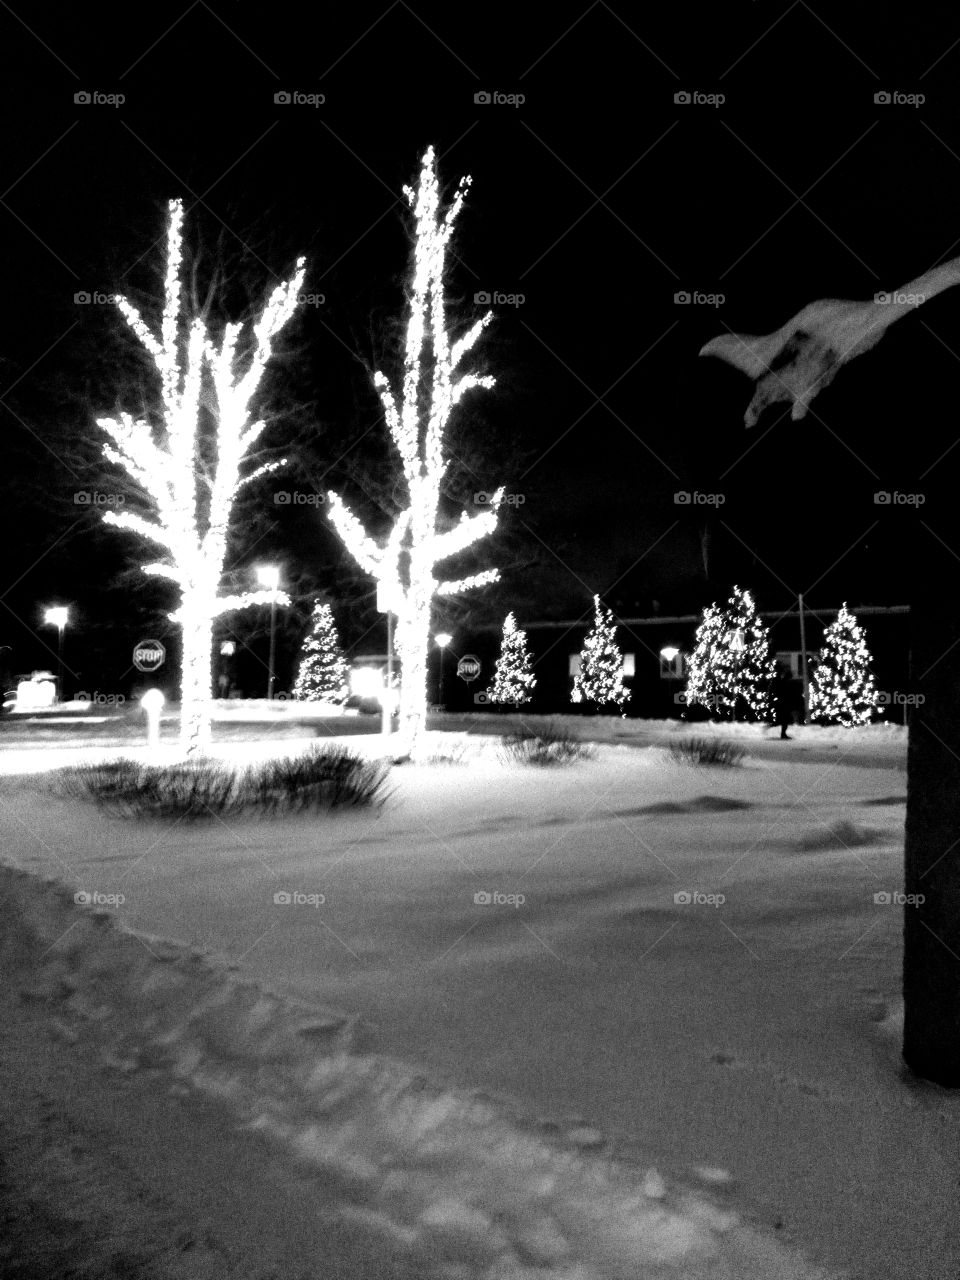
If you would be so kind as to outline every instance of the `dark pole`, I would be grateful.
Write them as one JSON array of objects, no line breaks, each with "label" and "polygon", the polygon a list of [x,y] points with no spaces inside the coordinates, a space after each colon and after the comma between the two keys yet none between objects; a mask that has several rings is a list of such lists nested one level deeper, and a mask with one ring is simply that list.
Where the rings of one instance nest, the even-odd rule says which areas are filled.
[{"label": "dark pole", "polygon": [[807,657],[805,633],[805,619],[802,593],[798,595],[799,605],[799,612],[803,690],[803,716],[804,724],[808,723],[808,680]]},{"label": "dark pole", "polygon": [[269,656],[268,688],[267,695],[268,700],[272,700],[274,687],[275,675],[274,669],[275,663],[275,632],[276,610],[276,588],[274,588],[271,599],[270,643]]}]

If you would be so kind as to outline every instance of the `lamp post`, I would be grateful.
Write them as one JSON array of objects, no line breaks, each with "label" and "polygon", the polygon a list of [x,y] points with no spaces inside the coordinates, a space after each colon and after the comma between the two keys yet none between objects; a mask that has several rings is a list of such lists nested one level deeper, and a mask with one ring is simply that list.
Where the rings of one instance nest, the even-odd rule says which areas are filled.
[{"label": "lamp post", "polygon": [[55,606],[46,608],[44,619],[46,624],[56,626],[58,630],[58,670],[57,693],[58,701],[63,701],[63,641],[64,629],[69,617],[69,611],[67,607],[61,606]]},{"label": "lamp post", "polygon": [[451,643],[453,637],[449,634],[445,633],[437,633],[434,638],[436,643],[440,650],[440,664],[438,690],[438,703],[441,709],[443,709],[444,701],[444,656],[446,647]]},{"label": "lamp post", "polygon": [[280,573],[278,566],[258,566],[258,580],[261,585],[271,590],[270,641],[268,671],[267,700],[273,700],[275,674],[276,599]]}]

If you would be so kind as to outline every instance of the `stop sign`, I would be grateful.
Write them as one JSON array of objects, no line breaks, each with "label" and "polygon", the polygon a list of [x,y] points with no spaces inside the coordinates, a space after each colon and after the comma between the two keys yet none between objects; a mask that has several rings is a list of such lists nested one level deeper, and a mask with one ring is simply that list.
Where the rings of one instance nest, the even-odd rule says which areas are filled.
[{"label": "stop sign", "polygon": [[165,649],[161,642],[151,639],[146,639],[135,646],[133,652],[133,665],[142,672],[148,673],[156,671],[165,661]]},{"label": "stop sign", "polygon": [[474,680],[479,676],[481,668],[481,663],[478,657],[474,655],[465,655],[458,660],[457,671],[457,675],[468,683]]}]

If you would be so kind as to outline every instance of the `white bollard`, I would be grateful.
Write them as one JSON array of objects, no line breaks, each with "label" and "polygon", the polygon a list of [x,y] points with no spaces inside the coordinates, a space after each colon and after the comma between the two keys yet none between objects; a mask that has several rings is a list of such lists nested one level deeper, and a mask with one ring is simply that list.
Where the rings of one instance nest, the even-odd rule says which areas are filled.
[{"label": "white bollard", "polygon": [[154,688],[147,691],[140,699],[141,704],[147,716],[147,747],[152,748],[158,748],[160,744],[160,714],[165,701],[164,694],[158,689]]}]

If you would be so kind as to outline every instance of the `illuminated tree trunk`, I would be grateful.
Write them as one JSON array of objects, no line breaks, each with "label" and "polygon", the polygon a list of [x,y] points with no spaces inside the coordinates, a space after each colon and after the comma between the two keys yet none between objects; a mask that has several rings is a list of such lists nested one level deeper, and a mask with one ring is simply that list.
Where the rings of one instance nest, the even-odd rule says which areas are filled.
[{"label": "illuminated tree trunk", "polygon": [[284,592],[260,591],[221,597],[220,592],[234,502],[240,489],[283,463],[266,463],[244,472],[243,467],[266,424],[250,411],[275,339],[294,312],[304,277],[304,259],[299,259],[294,277],[274,288],[245,343],[241,345],[242,323],[226,323],[216,342],[203,319],[185,314],[180,277],[182,260],[182,201],[172,200],[169,209],[163,315],[157,333],[128,299],[120,297],[116,304],[152,362],[159,391],[151,418],[135,419],[129,414],[97,421],[111,442],[104,445],[104,456],[124,471],[134,487],[133,502],[120,513],[105,512],[104,520],[162,549],[162,559],[142,566],[145,573],[166,578],[180,587],[180,607],[171,617],[182,629],[181,747],[187,756],[199,755],[209,748],[213,620],[223,613],[263,603],[290,603]]},{"label": "illuminated tree trunk", "polygon": [[905,1008],[903,1058],[914,1073],[948,1088],[960,1088],[960,611],[955,604],[958,584],[953,573],[940,578],[928,595],[911,605],[913,690],[925,699],[910,715],[905,854],[904,960],[903,989]]},{"label": "illuminated tree trunk", "polygon": [[182,667],[180,740],[182,752],[189,756],[200,756],[208,751],[211,743],[210,704],[212,689],[212,668],[213,622],[210,612],[191,596],[184,596],[184,610],[193,621],[182,625]]},{"label": "illuminated tree trunk", "polygon": [[403,189],[417,217],[410,313],[406,331],[402,393],[395,396],[386,377],[378,371],[373,380],[381,398],[388,429],[400,459],[408,499],[382,544],[372,538],[335,492],[328,495],[329,515],[343,542],[361,568],[373,575],[396,607],[398,649],[401,659],[400,713],[405,753],[413,756],[427,716],[427,656],[433,599],[439,595],[454,594],[498,580],[498,570],[488,570],[456,580],[438,580],[434,575],[436,567],[494,531],[503,490],[498,488],[487,512],[469,518],[465,514],[453,528],[437,531],[441,486],[449,464],[443,449],[444,434],[451,412],[467,389],[493,386],[493,378],[467,374],[453,377],[464,355],[470,351],[492,314],[488,312],[453,343],[449,341],[443,280],[445,251],[470,178],[463,179],[451,204],[442,214],[432,147],[424,154],[418,189]]}]

